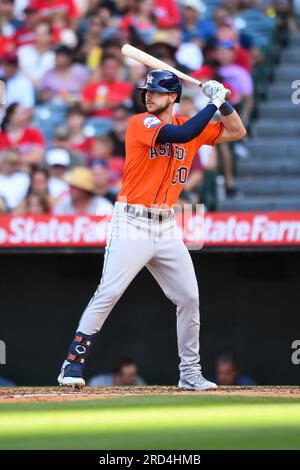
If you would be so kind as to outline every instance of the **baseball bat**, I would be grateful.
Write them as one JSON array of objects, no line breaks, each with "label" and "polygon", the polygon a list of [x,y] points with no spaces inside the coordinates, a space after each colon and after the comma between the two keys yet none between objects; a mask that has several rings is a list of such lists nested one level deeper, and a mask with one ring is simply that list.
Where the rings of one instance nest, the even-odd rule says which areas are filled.
[{"label": "baseball bat", "polygon": [[[200,81],[180,71],[166,63],[134,47],[129,44],[125,44],[122,48],[122,53],[126,56],[131,58],[147,66],[152,69],[168,70],[172,72],[179,78],[200,87],[204,84]],[[226,96],[227,101],[231,95],[230,90]]]}]

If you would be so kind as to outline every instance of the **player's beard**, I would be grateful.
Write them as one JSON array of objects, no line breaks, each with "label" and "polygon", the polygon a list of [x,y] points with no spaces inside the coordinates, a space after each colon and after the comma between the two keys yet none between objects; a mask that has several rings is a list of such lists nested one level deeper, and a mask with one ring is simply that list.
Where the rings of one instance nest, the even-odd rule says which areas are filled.
[{"label": "player's beard", "polygon": [[[165,112],[168,108],[170,104],[170,97],[167,97],[167,100],[165,105],[158,107],[157,106],[154,110],[152,107],[151,112],[152,113],[156,115],[159,115]],[[148,108],[147,106],[147,111],[150,112]]]}]

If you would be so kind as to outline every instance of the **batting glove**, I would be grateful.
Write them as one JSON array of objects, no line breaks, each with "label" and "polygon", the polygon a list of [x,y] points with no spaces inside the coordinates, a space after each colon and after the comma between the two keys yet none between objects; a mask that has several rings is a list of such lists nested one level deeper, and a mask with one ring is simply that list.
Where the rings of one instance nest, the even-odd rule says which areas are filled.
[{"label": "batting glove", "polygon": [[221,83],[213,80],[206,82],[202,87],[204,94],[210,98],[211,102],[219,108],[226,101],[226,97],[230,96],[230,90],[226,89]]}]

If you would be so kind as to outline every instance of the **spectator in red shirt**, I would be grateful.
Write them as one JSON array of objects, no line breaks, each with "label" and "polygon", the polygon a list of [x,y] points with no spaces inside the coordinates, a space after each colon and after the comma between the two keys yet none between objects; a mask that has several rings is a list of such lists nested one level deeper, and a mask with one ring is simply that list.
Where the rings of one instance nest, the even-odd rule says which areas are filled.
[{"label": "spectator in red shirt", "polygon": [[43,136],[39,130],[31,127],[29,125],[31,117],[29,110],[17,103],[13,103],[7,108],[5,116],[2,123],[2,130],[0,134],[0,150],[3,150],[11,148],[17,148],[20,153],[25,167],[29,170],[33,167],[37,166],[41,161],[44,153],[45,144]]},{"label": "spectator in red shirt", "polygon": [[153,41],[153,37],[155,32],[157,28],[155,15],[154,10],[155,5],[154,0],[137,0],[135,6],[134,12],[131,12],[124,16],[121,21],[120,27],[123,34],[123,38],[124,42],[139,42],[146,45],[151,45]]},{"label": "spectator in red shirt", "polygon": [[16,31],[20,26],[20,22],[14,18],[14,0],[0,0],[0,55],[2,55],[14,51],[14,36]]},{"label": "spectator in red shirt", "polygon": [[232,41],[235,45],[235,64],[244,67],[247,71],[251,72],[253,67],[256,63],[260,63],[264,61],[264,53],[255,43],[247,31],[247,28],[239,30],[236,25],[235,17],[231,17],[229,10],[225,5],[221,5],[214,10],[214,20],[218,30],[218,41]]},{"label": "spectator in red shirt", "polygon": [[53,29],[53,43],[56,44],[60,43],[68,46],[69,47],[73,48],[77,47],[78,41],[77,36],[75,32],[76,26],[75,28],[74,23],[71,18],[66,11],[60,11],[55,14],[51,20],[51,25]]},{"label": "spectator in red shirt", "polygon": [[82,93],[82,106],[84,110],[92,116],[107,117],[111,117],[113,108],[117,105],[125,102],[130,99],[133,88],[132,84],[125,81],[122,78],[124,70],[121,60],[114,56],[104,56],[101,62],[100,72],[101,78],[100,80],[94,83],[90,83],[85,86]]},{"label": "spectator in red shirt", "polygon": [[14,38],[11,36],[7,36],[7,37],[3,35],[1,25],[0,26],[0,56],[6,55],[8,53],[12,52],[15,48]]},{"label": "spectator in red shirt", "polygon": [[239,43],[239,33],[235,26],[233,19],[229,17],[228,11],[223,5],[215,9],[214,15],[214,19],[217,27],[217,41],[230,41],[234,44],[235,56],[234,63],[243,67],[250,72],[252,71],[252,57],[251,52],[243,47]]},{"label": "spectator in red shirt", "polygon": [[31,1],[24,10],[24,15],[25,15],[22,26],[16,32],[14,38],[15,45],[17,49],[22,46],[27,45],[31,45],[35,43],[35,27],[39,24],[40,18],[39,12],[35,8]]},{"label": "spectator in red shirt", "polygon": [[158,27],[161,28],[171,28],[179,26],[181,20],[180,13],[179,9],[175,0],[156,0],[155,5],[155,10],[154,10]]},{"label": "spectator in red shirt", "polygon": [[32,5],[36,10],[40,12],[41,16],[46,16],[44,17],[50,18],[54,16],[58,13],[65,12],[72,20],[76,20],[78,18],[79,14],[76,4],[74,0],[33,0]]}]

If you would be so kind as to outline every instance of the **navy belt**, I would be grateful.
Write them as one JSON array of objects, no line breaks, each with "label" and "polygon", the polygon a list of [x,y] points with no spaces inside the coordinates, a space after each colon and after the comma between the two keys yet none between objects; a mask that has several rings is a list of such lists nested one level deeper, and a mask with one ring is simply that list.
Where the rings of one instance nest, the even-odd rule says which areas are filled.
[{"label": "navy belt", "polygon": [[127,204],[124,208],[125,212],[129,213],[133,215],[150,219],[157,220],[161,222],[168,219],[172,216],[172,211],[170,210],[165,210],[165,212],[155,212],[150,210],[145,207],[143,209],[143,207]]}]

